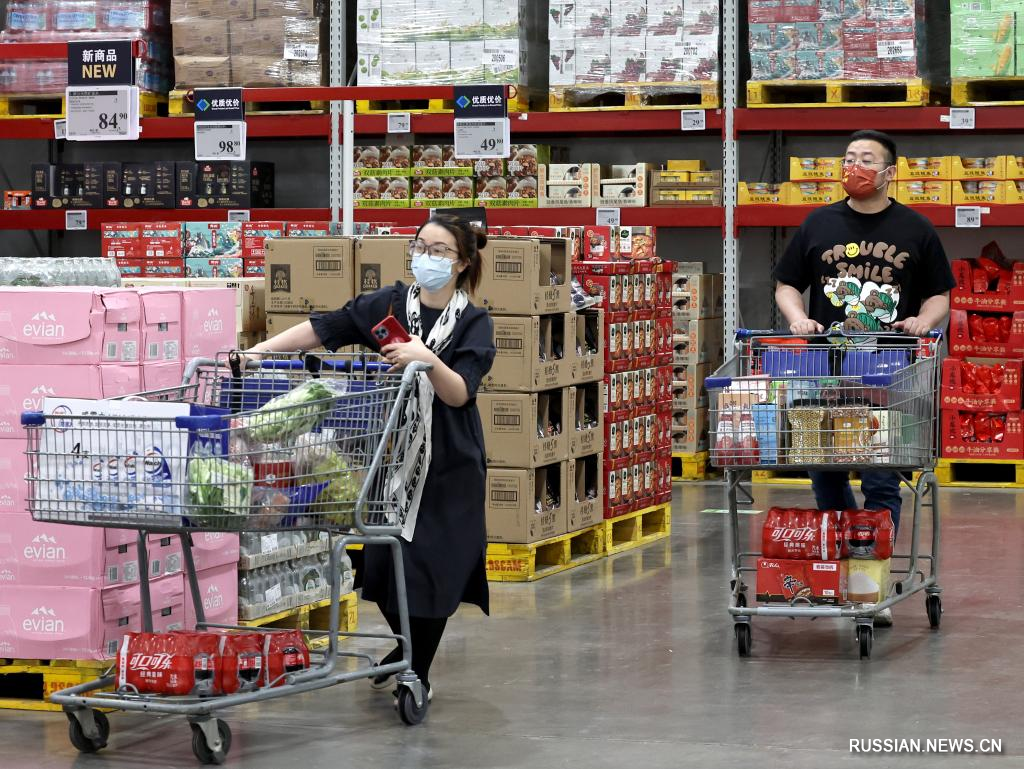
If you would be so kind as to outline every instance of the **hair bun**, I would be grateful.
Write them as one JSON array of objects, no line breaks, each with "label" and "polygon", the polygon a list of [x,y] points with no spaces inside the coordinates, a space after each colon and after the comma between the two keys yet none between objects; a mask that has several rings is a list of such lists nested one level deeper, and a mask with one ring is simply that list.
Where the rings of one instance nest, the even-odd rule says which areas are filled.
[{"label": "hair bun", "polygon": [[476,227],[472,227],[472,230],[475,235],[477,248],[482,250],[486,245],[488,238],[487,233],[482,229]]}]

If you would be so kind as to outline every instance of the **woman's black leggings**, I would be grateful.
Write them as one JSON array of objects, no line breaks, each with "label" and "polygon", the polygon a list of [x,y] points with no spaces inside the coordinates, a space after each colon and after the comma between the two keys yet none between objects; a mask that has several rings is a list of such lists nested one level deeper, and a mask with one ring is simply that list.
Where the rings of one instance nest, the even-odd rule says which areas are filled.
[{"label": "woman's black leggings", "polygon": [[[424,686],[429,685],[429,671],[447,623],[447,618],[433,618],[409,617],[410,625],[412,660],[412,668]],[[401,635],[399,616],[385,611],[381,608],[382,613],[394,634]],[[383,665],[401,660],[402,656],[400,644],[381,661]]]}]

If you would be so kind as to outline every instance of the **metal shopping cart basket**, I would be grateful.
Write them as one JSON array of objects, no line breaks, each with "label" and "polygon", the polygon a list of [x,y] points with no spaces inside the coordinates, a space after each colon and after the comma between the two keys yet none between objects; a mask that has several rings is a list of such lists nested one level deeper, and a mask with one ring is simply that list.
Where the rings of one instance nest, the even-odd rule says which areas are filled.
[{"label": "metal shopping cart basket", "polygon": [[[404,478],[403,463],[410,448],[409,410],[415,408],[413,378],[427,367],[417,363],[396,374],[375,355],[269,355],[243,368],[237,354],[189,362],[182,386],[120,400],[54,403],[44,412],[27,412],[21,417],[28,436],[28,484],[30,508],[35,521],[138,529],[143,630],[152,631],[146,533],[175,533],[180,536],[187,582],[200,629],[261,631],[205,622],[191,546],[191,532],[326,531],[336,536],[329,551],[330,628],[306,634],[327,641],[326,651],[311,651],[310,666],[269,680],[269,669],[257,689],[219,696],[161,696],[120,684],[113,668],[99,679],[50,695],[68,714],[71,742],[82,752],[94,752],[106,745],[110,724],[100,708],[184,715],[192,726],[194,752],[202,763],[223,763],[232,739],[227,723],[211,715],[227,707],[296,694],[376,675],[395,675],[398,686],[398,711],[405,724],[421,723],[427,712],[426,692],[411,669],[410,633],[396,492]],[[348,544],[387,545],[392,555],[402,635],[339,632],[340,560]],[[339,649],[341,636],[400,643],[403,660],[379,666],[371,655]]]},{"label": "metal shopping cart basket", "polygon": [[[706,382],[711,407],[711,463],[726,470],[733,561],[729,611],[732,616],[739,655],[748,656],[751,650],[751,621],[754,616],[801,618],[836,617],[853,619],[861,658],[871,657],[874,615],[923,590],[926,594],[926,608],[931,627],[938,628],[942,612],[938,574],[940,528],[935,467],[939,334],[920,340],[899,334],[848,336],[833,332],[824,336],[798,337],[779,332],[739,331],[734,355]],[[746,576],[756,572],[761,553],[742,550],[737,502],[742,483],[752,470],[856,471],[892,470],[913,494],[911,547],[908,555],[892,555],[892,574],[899,575],[883,600],[874,604],[841,603],[821,606],[799,594],[790,601],[748,605]],[[930,553],[920,551],[921,521],[926,509],[931,511],[932,537]]]}]

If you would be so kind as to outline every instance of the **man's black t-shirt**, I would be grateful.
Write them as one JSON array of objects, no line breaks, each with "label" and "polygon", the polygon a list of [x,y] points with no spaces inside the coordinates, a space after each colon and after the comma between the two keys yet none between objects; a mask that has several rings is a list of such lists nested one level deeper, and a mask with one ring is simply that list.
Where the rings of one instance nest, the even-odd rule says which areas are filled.
[{"label": "man's black t-shirt", "polygon": [[923,300],[952,289],[955,283],[947,258],[938,236],[930,222],[918,213],[894,201],[880,213],[863,214],[854,210],[844,200],[815,211],[806,218],[775,270],[775,280],[803,291],[810,287],[809,317],[828,327],[839,321],[847,333],[884,330],[882,325],[917,315]]}]

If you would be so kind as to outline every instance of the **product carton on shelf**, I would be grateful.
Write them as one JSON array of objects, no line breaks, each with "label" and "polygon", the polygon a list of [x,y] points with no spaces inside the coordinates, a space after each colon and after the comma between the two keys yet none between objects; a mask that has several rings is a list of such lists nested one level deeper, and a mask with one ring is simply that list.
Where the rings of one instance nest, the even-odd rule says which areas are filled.
[{"label": "product carton on shelf", "polygon": [[1008,339],[1004,342],[995,342],[972,338],[969,314],[966,310],[955,309],[950,311],[948,342],[950,355],[957,357],[1014,358],[1024,357],[1024,311],[1017,311],[1012,314]]},{"label": "product carton on shelf", "polygon": [[369,236],[361,238],[355,242],[355,287],[358,293],[372,292],[399,282],[411,285],[415,280],[411,270],[411,258],[408,252],[410,242],[408,237]]},{"label": "product carton on shelf", "polygon": [[266,308],[269,313],[307,313],[311,311],[326,311],[338,309],[354,296],[354,265],[353,242],[351,238],[289,238],[269,241],[266,260]]},{"label": "product carton on shelf", "polygon": [[577,531],[600,523],[603,518],[603,481],[602,463],[600,454],[591,454],[570,460],[568,464],[569,504],[567,527],[568,532]]},{"label": "product carton on shelf", "polygon": [[509,174],[497,176],[477,176],[475,199],[477,205],[490,208],[538,208],[538,181],[536,176],[519,177]]},{"label": "product carton on shelf", "polygon": [[487,459],[489,466],[531,468],[568,459],[568,434],[571,424],[571,414],[567,388],[530,394],[504,393],[479,393],[477,400],[483,426]]},{"label": "product carton on shelf", "polygon": [[900,181],[923,180],[947,181],[952,179],[952,158],[948,156],[924,157],[902,157],[898,157],[896,179]]},{"label": "product carton on shelf", "polygon": [[977,205],[1004,204],[1006,200],[1007,185],[1011,182],[995,180],[988,181],[982,180],[957,180],[952,182],[952,205]]},{"label": "product carton on shelf", "polygon": [[569,453],[571,458],[577,458],[594,453],[602,453],[604,445],[604,427],[605,421],[604,386],[603,381],[569,387],[570,424],[568,429],[569,439]]},{"label": "product carton on shelf", "polygon": [[843,164],[842,158],[832,157],[790,157],[790,163],[789,180],[794,181],[830,181],[835,182],[842,180]]},{"label": "product carton on shelf", "polygon": [[[952,409],[943,409],[940,413],[940,453],[943,458],[953,459],[1008,460],[1020,461],[1024,456],[1024,429],[1022,429],[1021,412],[1017,411],[995,414],[963,412]],[[977,422],[979,418],[987,421],[990,434],[983,437],[978,435]]]},{"label": "product carton on shelf", "polygon": [[686,365],[674,365],[672,373],[672,394],[673,408],[681,410],[694,410],[708,407],[708,397],[704,384],[705,379],[714,373],[715,366],[708,363]]},{"label": "product carton on shelf", "polygon": [[709,446],[709,427],[708,410],[704,408],[690,411],[673,413],[672,453],[681,453],[692,454],[706,451]]},{"label": "product carton on shelf", "polygon": [[568,314],[567,347],[571,369],[570,376],[572,382],[579,384],[602,381],[604,373],[605,323],[603,310],[590,310]]},{"label": "product carton on shelf", "polygon": [[492,316],[496,354],[492,367],[481,384],[482,391],[491,392],[497,391],[532,392],[571,385],[571,361],[565,358],[567,334],[570,324],[568,313],[539,316]]},{"label": "product carton on shelf", "polygon": [[535,315],[569,312],[571,302],[569,284],[571,266],[567,242],[563,239],[506,239],[496,238],[490,240],[482,253],[483,263],[482,279],[475,293],[475,303],[496,315]]},{"label": "product carton on shelf", "polygon": [[722,206],[722,189],[682,189],[658,187],[652,187],[649,193],[649,206],[675,206],[679,207],[700,206]]},{"label": "product carton on shelf", "polygon": [[0,522],[6,520],[8,516],[23,515],[29,512],[28,487],[25,478],[28,471],[28,461],[25,453],[27,446],[25,438],[12,437],[0,440]]},{"label": "product carton on shelf", "polygon": [[274,208],[274,164],[267,162],[245,161],[180,161],[175,164],[175,183],[176,207],[191,209],[218,208]]},{"label": "product carton on shelf", "polygon": [[[234,625],[238,623],[239,616],[238,595],[238,571],[236,562],[197,570],[197,579],[205,622],[211,623]],[[197,621],[196,610],[190,590],[186,583],[185,590],[185,630],[194,629]]]},{"label": "product carton on shelf", "polygon": [[975,157],[971,158],[958,156],[951,156],[951,176],[953,180],[976,179],[1002,180],[1007,178],[1007,168],[1008,156],[1003,155],[987,157]]},{"label": "product carton on shelf", "polygon": [[682,320],[722,317],[723,311],[723,276],[717,273],[694,276],[678,276],[674,279],[672,296],[673,310],[673,317]]},{"label": "product carton on shelf", "polygon": [[751,182],[739,182],[737,202],[738,205],[780,205],[786,203],[786,188],[781,184],[775,184]]},{"label": "product carton on shelf", "polygon": [[890,184],[890,196],[895,197],[897,201],[905,205],[950,205],[952,201],[952,186],[954,182],[939,180],[917,180],[915,181],[900,181],[895,184],[896,190],[893,196]]},{"label": "product carton on shelf", "polygon": [[[969,363],[955,358],[947,358],[942,362],[941,381],[941,407],[965,411],[997,412],[1021,410],[1022,361],[1016,360],[994,361]],[[968,388],[968,375],[964,368],[969,366],[973,367],[975,363],[982,368],[998,371],[998,378],[989,376],[986,381],[980,380]]]},{"label": "product carton on shelf", "polygon": [[798,205],[828,205],[844,199],[845,194],[841,182],[801,181],[783,183],[784,204],[793,206]]},{"label": "product carton on shelf", "polygon": [[[951,293],[951,306],[956,309],[972,310],[986,312],[1012,312],[1024,309],[1024,262],[1013,262],[1009,278],[1000,277],[994,290],[988,290],[989,279],[981,268],[974,269],[970,260],[954,260],[951,265],[956,285]],[[981,290],[975,291],[976,277]]]},{"label": "product carton on shelf", "polygon": [[647,199],[647,189],[650,166],[644,162],[628,165],[596,165],[594,172],[601,174],[593,183],[597,194],[593,202],[595,207],[645,207]]},{"label": "product carton on shelf", "polygon": [[599,169],[595,171],[594,163],[570,163],[566,164],[540,164],[538,172],[539,208],[558,207],[586,208],[591,207],[594,195],[600,193],[599,189],[595,191],[593,185],[599,173]]},{"label": "product carton on shelf", "polygon": [[418,208],[466,208],[474,206],[474,180],[472,176],[440,176],[418,175],[411,180],[411,208]]},{"label": "product carton on shelf", "polygon": [[487,472],[485,503],[488,541],[502,542],[527,544],[566,533],[568,522],[568,461],[533,469],[489,468]]}]

